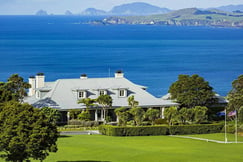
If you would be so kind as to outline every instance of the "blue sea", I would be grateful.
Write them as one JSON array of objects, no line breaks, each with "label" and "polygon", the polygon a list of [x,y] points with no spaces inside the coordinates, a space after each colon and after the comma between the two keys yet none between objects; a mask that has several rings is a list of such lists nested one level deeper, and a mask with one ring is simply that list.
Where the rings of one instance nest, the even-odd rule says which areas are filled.
[{"label": "blue sea", "polygon": [[102,17],[57,16],[0,16],[0,81],[6,81],[11,74],[17,73],[27,80],[29,76],[34,75],[39,72],[45,73],[47,82],[62,78],[78,78],[81,74],[85,73],[90,77],[111,77],[116,70],[124,70],[125,77],[137,84],[143,85],[148,87],[148,91],[157,97],[161,97],[167,93],[170,85],[177,80],[178,75],[183,74],[197,74],[205,78],[214,89],[214,91],[224,96],[231,90],[231,82],[243,73],[243,29],[229,28],[195,27],[160,26],[146,25],[91,25],[85,22],[102,19]]}]

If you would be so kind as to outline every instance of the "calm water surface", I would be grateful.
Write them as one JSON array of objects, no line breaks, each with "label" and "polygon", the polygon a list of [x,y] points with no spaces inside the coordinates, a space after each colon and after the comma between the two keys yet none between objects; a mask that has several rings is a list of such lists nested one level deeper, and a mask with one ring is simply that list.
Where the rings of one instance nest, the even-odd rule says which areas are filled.
[{"label": "calm water surface", "polygon": [[243,29],[218,28],[202,27],[184,27],[137,25],[91,25],[82,23],[95,19],[102,19],[98,17],[84,17],[52,16],[48,17],[28,16],[0,16],[0,81],[5,81],[12,73],[18,73],[27,79],[30,75],[34,75],[38,72],[44,72],[46,76],[46,81],[53,81],[60,78],[78,78],[80,74],[85,73],[90,77],[107,77],[112,76],[115,71],[119,69],[123,70],[127,78],[136,83],[147,86],[149,92],[158,97],[167,93],[168,89],[172,82],[176,81],[179,74],[198,74],[206,79],[218,94],[226,95],[231,88],[231,82],[243,73]]}]

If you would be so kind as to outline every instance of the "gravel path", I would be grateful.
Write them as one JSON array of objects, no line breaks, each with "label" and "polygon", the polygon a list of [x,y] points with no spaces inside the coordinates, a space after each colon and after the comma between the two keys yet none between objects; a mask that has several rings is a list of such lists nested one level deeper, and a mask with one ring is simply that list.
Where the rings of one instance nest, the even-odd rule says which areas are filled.
[{"label": "gravel path", "polygon": [[[200,140],[209,142],[222,143],[237,143],[235,142],[228,142],[216,140],[201,138],[196,137],[184,136],[171,135],[169,135],[172,137],[186,138],[191,139]],[[236,142],[239,143],[243,143],[243,142]]]}]

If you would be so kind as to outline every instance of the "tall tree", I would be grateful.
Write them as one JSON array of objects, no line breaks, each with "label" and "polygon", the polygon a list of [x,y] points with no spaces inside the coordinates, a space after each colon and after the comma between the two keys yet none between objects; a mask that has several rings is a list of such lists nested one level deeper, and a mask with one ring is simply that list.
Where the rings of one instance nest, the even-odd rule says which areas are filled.
[{"label": "tall tree", "polygon": [[9,89],[8,91],[7,84],[3,82],[0,82],[0,103],[7,102],[7,101],[11,101],[13,98],[12,94],[10,90]]},{"label": "tall tree", "polygon": [[104,120],[106,124],[106,120],[107,116],[106,118],[107,110],[107,109],[111,107],[112,105],[112,100],[111,96],[107,95],[100,95],[96,100],[98,103],[99,104],[102,106],[103,113],[104,115]]},{"label": "tall tree", "polygon": [[174,99],[183,106],[185,106],[191,108],[197,106],[206,106],[217,102],[217,100],[215,97],[215,92],[213,92],[213,88],[210,86],[208,82],[198,75],[191,75],[193,76],[185,75],[178,75],[178,80],[171,85],[169,89],[169,93],[171,94],[171,98]]},{"label": "tall tree", "polygon": [[32,158],[36,160],[44,160],[49,154],[49,152],[57,152],[57,147],[56,142],[59,135],[57,128],[55,123],[51,122],[45,114],[39,110],[30,105],[26,104],[22,104],[18,102],[10,101],[12,102],[6,102],[0,105],[0,153],[3,152],[0,156],[7,161],[17,161],[21,162],[25,160]]},{"label": "tall tree", "polygon": [[243,75],[240,75],[237,79],[232,82],[232,89],[228,94],[227,98],[229,102],[228,103],[227,109],[230,111],[237,110],[238,112],[240,108],[243,107]]},{"label": "tall tree", "polygon": [[22,102],[24,97],[27,95],[26,89],[30,88],[30,84],[26,82],[24,82],[24,79],[17,74],[14,74],[9,77],[7,82],[1,82],[0,85],[0,102],[4,102],[13,100],[16,101]]}]

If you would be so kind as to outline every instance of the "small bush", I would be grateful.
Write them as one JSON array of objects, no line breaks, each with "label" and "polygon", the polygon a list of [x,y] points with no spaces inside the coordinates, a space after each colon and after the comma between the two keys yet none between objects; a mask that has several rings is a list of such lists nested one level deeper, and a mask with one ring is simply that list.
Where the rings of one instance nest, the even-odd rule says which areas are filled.
[{"label": "small bush", "polygon": [[158,125],[167,124],[169,123],[165,120],[167,119],[162,119],[160,118],[155,120],[155,125]]},{"label": "small bush", "polygon": [[96,121],[85,121],[75,120],[71,120],[68,122],[68,126],[69,126],[73,127],[71,126],[84,127],[96,127],[100,124]]}]

